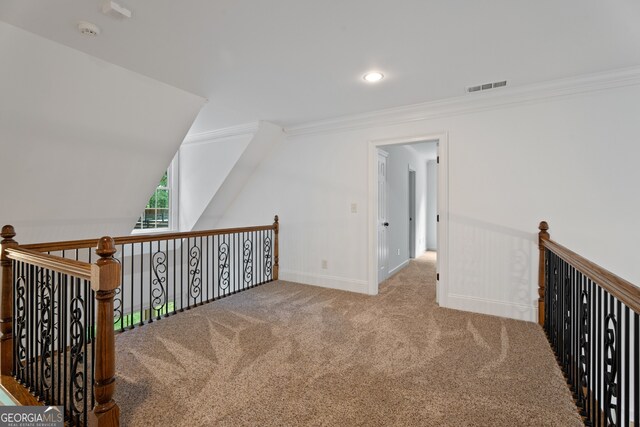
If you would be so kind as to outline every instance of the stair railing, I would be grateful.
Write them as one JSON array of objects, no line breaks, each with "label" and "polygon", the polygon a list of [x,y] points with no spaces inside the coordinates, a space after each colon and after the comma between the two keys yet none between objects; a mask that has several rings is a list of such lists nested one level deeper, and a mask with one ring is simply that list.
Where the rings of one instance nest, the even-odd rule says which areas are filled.
[{"label": "stair railing", "polygon": [[119,409],[113,398],[115,387],[115,334],[113,326],[113,298],[120,284],[120,265],[113,257],[115,250],[113,239],[105,236],[98,241],[95,253],[99,256],[95,263],[72,260],[23,248],[13,239],[16,234],[12,226],[4,226],[1,233],[0,267],[2,275],[0,294],[0,372],[2,376],[2,385],[24,404],[41,404],[63,406],[66,425],[91,425],[105,427],[119,425]]},{"label": "stair railing", "polygon": [[595,426],[640,426],[640,363],[639,338],[640,288],[601,267],[550,239],[548,223],[542,221],[539,226],[538,236],[540,256],[539,275],[539,322],[543,327],[586,425]]},{"label": "stair railing", "polygon": [[119,425],[119,408],[113,399],[115,387],[115,334],[278,279],[279,273],[279,220],[277,214],[270,225],[176,233],[139,234],[114,238],[104,237],[97,241],[93,239],[20,245],[14,239],[16,234],[13,226],[2,227],[0,250],[0,385],[23,404],[63,405],[66,425],[92,425],[107,427]]}]

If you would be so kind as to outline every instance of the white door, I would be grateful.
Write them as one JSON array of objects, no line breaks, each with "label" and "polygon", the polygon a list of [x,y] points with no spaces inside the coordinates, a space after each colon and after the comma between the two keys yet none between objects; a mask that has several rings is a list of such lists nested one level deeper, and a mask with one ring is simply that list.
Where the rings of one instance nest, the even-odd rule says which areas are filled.
[{"label": "white door", "polygon": [[443,202],[442,198],[443,194],[440,190],[440,165],[441,147],[439,142],[437,145],[437,152],[436,169],[435,173],[437,185],[436,208],[436,249],[437,253],[436,268],[436,303],[440,304],[439,284],[441,267],[442,267],[441,250],[441,238],[442,232],[440,220],[439,209]]},{"label": "white door", "polygon": [[388,219],[387,215],[388,211],[387,186],[387,161],[388,153],[378,149],[378,283],[380,283],[388,277],[388,260],[389,256],[388,243]]},{"label": "white door", "polygon": [[409,186],[408,184],[409,192],[409,240],[409,258],[414,259],[416,256],[416,241],[415,243],[416,233],[415,208],[416,200],[416,172],[412,170],[409,170]]}]

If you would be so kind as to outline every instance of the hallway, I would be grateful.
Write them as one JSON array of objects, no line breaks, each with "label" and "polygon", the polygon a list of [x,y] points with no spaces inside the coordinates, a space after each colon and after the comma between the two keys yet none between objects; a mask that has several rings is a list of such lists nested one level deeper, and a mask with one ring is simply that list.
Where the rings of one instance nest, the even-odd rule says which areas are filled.
[{"label": "hallway", "polygon": [[159,424],[182,426],[265,426],[302,425],[343,426],[358,425],[391,426],[578,426],[582,424],[563,378],[540,327],[536,324],[439,308],[435,303],[435,254],[425,253],[380,286],[380,294],[375,297],[280,281],[271,283],[116,336],[118,384],[115,399],[121,407],[123,425],[136,426]]}]

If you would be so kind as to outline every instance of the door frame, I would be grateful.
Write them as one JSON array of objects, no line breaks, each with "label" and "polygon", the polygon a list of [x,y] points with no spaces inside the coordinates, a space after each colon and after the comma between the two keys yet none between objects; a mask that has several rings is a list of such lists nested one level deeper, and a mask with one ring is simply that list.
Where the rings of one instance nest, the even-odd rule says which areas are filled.
[{"label": "door frame", "polygon": [[438,225],[437,270],[439,277],[436,287],[436,301],[440,306],[447,307],[449,268],[449,215],[448,160],[449,148],[448,135],[446,131],[434,133],[400,137],[388,139],[376,139],[368,141],[368,152],[369,210],[368,233],[369,237],[368,270],[368,280],[367,293],[376,296],[378,292],[377,215],[378,198],[377,193],[377,150],[380,145],[399,145],[424,141],[437,141],[439,158],[438,171],[438,192],[437,196],[439,221]]},{"label": "door frame", "polygon": [[409,229],[408,234],[409,248],[409,254],[408,252],[409,259],[415,259],[416,255],[416,214],[416,171],[408,167],[408,197]]}]

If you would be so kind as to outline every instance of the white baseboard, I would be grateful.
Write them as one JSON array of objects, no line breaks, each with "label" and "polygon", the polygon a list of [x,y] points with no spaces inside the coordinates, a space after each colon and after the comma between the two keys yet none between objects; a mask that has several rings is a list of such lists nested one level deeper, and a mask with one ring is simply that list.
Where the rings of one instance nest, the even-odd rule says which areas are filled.
[{"label": "white baseboard", "polygon": [[408,265],[409,265],[410,260],[408,259],[402,263],[389,271],[388,276],[389,277],[390,277],[401,270]]},{"label": "white baseboard", "polygon": [[367,293],[368,282],[365,280],[361,280],[346,278],[335,276],[311,274],[303,272],[287,270],[279,270],[279,279],[282,280],[317,286],[365,294]]},{"label": "white baseboard", "polygon": [[533,322],[537,322],[537,305],[529,305],[470,296],[448,293],[446,300],[446,308],[449,308],[466,311],[497,316]]}]

